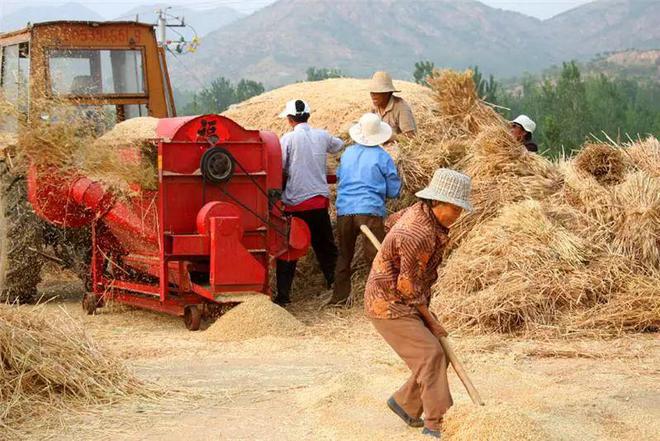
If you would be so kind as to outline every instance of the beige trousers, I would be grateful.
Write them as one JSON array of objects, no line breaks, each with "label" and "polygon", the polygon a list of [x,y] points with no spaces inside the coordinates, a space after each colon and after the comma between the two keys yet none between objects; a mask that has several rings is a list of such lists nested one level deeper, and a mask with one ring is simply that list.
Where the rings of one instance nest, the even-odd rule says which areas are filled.
[{"label": "beige trousers", "polygon": [[407,365],[412,372],[411,378],[392,396],[395,400],[411,417],[418,418],[424,413],[425,427],[433,430],[440,430],[443,416],[453,403],[449,388],[447,376],[448,361],[439,341],[430,331],[419,316],[411,316],[394,319],[372,319],[375,328]]}]

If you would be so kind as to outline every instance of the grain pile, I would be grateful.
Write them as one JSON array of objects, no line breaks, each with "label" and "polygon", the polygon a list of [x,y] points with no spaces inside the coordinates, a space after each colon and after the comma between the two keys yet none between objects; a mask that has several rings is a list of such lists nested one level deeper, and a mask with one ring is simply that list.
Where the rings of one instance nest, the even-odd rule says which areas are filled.
[{"label": "grain pile", "polygon": [[[278,117],[288,100],[302,99],[308,102],[312,110],[310,124],[315,127],[324,129],[335,135],[347,138],[348,130],[365,112],[371,111],[371,101],[369,93],[370,80],[362,79],[339,78],[315,82],[303,82],[290,85],[270,91],[234,106],[222,114],[250,129],[270,130],[280,135],[290,130],[286,121]],[[401,91],[398,95],[406,99],[413,109],[421,127],[425,127],[433,123],[434,102],[426,87],[403,81],[395,81],[395,87]]]},{"label": "grain pile", "polygon": [[283,308],[273,303],[266,295],[255,295],[231,309],[222,316],[204,332],[204,337],[212,341],[239,341],[268,336],[283,337],[297,335],[305,331],[304,325]]},{"label": "grain pile", "polygon": [[660,140],[650,137],[645,140],[632,143],[625,148],[624,152],[629,159],[636,168],[647,173],[652,176],[656,177],[660,177]]},{"label": "grain pile", "polygon": [[98,347],[70,317],[59,314],[47,314],[41,309],[30,309],[8,305],[0,305],[0,428],[12,433],[20,424],[28,419],[38,417],[39,410],[110,403],[129,395],[147,396],[155,393],[138,380],[116,359]]},{"label": "grain pile", "polygon": [[499,441],[517,440],[522,441],[538,441],[547,440],[549,435],[534,419],[523,413],[523,409],[501,404],[490,404],[486,406],[457,405],[452,407],[447,413],[442,428],[442,436],[453,441],[474,441],[478,440]]}]

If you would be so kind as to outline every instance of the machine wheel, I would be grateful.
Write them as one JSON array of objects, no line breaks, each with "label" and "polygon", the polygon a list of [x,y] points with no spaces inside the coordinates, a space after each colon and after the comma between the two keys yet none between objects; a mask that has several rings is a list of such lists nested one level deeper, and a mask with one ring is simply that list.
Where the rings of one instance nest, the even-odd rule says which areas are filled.
[{"label": "machine wheel", "polygon": [[42,223],[33,210],[27,198],[27,189],[25,176],[14,174],[5,161],[0,159],[0,301],[5,302],[31,303],[37,300],[37,286],[41,279],[42,256],[38,252],[42,250]]},{"label": "machine wheel", "polygon": [[187,329],[191,331],[195,331],[199,330],[201,323],[202,313],[201,308],[195,305],[190,305],[185,308],[184,313],[184,322]]},{"label": "machine wheel", "polygon": [[83,310],[89,315],[93,315],[97,309],[98,301],[98,297],[93,293],[88,292],[83,295],[82,306]]}]

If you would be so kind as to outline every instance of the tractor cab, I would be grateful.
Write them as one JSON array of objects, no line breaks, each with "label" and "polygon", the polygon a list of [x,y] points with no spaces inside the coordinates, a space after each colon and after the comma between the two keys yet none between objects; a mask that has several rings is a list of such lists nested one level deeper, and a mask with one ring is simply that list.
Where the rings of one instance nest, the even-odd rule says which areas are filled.
[{"label": "tractor cab", "polygon": [[44,110],[44,105],[75,106],[85,116],[96,121],[104,132],[117,123],[134,117],[149,116],[160,118],[176,116],[163,48],[158,46],[152,25],[135,22],[85,22],[55,21],[35,24],[21,30],[0,35],[0,89],[2,97],[18,110],[18,114],[0,121],[0,131],[16,131],[18,118],[47,118],[48,114]]}]

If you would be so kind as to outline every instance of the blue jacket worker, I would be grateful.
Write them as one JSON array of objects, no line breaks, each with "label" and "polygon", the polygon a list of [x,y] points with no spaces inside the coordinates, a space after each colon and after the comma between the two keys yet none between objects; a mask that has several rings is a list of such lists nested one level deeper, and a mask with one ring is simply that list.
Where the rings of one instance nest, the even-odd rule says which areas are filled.
[{"label": "blue jacket worker", "polygon": [[[395,198],[399,196],[401,184],[393,158],[380,146],[392,138],[392,128],[373,113],[367,113],[360,118],[359,122],[350,129],[349,133],[355,144],[347,148],[341,158],[337,174],[338,181],[336,206],[337,210],[337,230],[339,253],[336,269],[334,291],[328,303],[333,305],[345,303],[351,292],[351,266],[354,254],[356,241],[360,233],[360,226],[365,225],[371,229],[378,239],[382,241],[385,235],[384,220],[386,213],[386,198]],[[364,241],[364,256],[369,266],[375,257],[377,251],[369,241]]]}]

